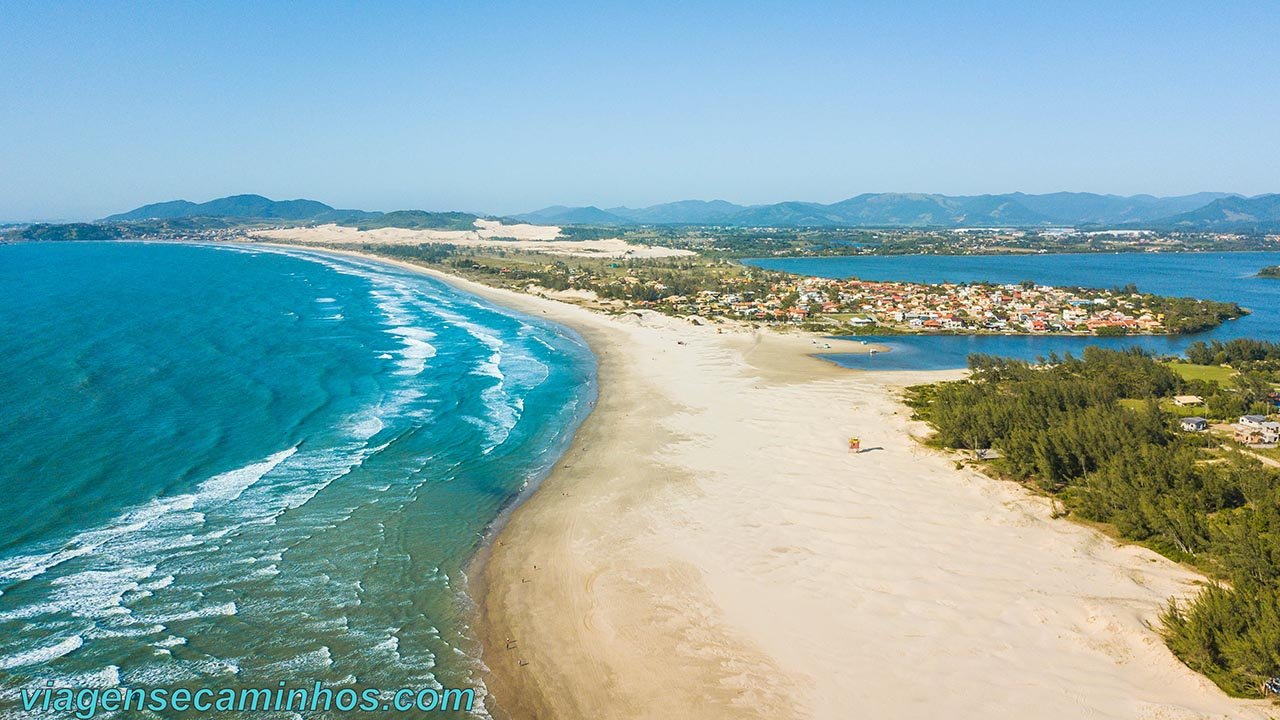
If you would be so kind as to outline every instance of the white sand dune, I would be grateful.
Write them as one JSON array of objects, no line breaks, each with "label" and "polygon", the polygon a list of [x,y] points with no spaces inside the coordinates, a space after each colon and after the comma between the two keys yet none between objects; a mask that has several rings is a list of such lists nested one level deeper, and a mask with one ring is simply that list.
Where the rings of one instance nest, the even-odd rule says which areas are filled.
[{"label": "white sand dune", "polygon": [[579,240],[560,239],[560,227],[523,224],[505,225],[497,221],[477,219],[475,230],[454,230],[383,228],[365,230],[333,224],[304,227],[280,228],[254,231],[251,236],[259,239],[314,244],[343,245],[396,245],[451,244],[463,247],[492,248],[570,256],[615,258],[620,257],[652,258],[691,255],[692,251],[656,246],[632,244],[618,238]]}]

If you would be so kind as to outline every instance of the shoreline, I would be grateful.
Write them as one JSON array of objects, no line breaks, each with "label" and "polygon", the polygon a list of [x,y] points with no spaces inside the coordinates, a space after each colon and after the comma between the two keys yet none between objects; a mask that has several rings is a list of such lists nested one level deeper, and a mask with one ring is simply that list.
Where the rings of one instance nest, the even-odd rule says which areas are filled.
[{"label": "shoreline", "polygon": [[[853,371],[814,358],[809,340],[774,333],[713,331],[661,315],[634,313],[612,318],[561,302],[489,287],[422,266],[368,254],[288,244],[292,248],[347,254],[418,271],[504,306],[567,325],[582,336],[597,356],[597,403],[548,477],[511,514],[469,572],[491,692],[501,718],[905,717],[942,712],[954,717],[1030,716],[1041,717],[1268,717],[1264,704],[1229,699],[1205,679],[1179,663],[1148,626],[1167,598],[1195,592],[1198,576],[1147,550],[1118,544],[1083,526],[1051,520],[1047,501],[978,473],[914,442],[922,427],[903,416],[893,388],[955,373]],[[874,450],[851,456],[840,444],[847,434],[860,434]]]}]

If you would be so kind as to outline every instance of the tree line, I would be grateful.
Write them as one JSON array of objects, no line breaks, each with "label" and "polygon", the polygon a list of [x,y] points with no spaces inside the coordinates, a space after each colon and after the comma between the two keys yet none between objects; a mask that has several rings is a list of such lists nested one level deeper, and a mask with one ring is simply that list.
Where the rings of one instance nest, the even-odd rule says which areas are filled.
[{"label": "tree line", "polygon": [[1198,341],[1188,346],[1184,354],[1191,363],[1208,365],[1230,365],[1238,368],[1255,367],[1260,364],[1269,365],[1280,363],[1280,343],[1244,338],[1239,338],[1224,342],[1216,340],[1210,342]]},{"label": "tree line", "polygon": [[1136,349],[1117,351],[1088,347],[1080,358],[1052,357],[1042,365],[978,355],[970,358],[971,375],[967,380],[911,388],[908,402],[937,430],[934,441],[947,448],[999,451],[994,470],[1056,496],[1074,515],[1111,526],[1120,536],[1143,544],[1177,560],[1193,563],[1216,581],[1186,605],[1171,601],[1162,618],[1162,632],[1169,647],[1179,658],[1235,696],[1257,696],[1262,683],[1280,672],[1280,473],[1237,451],[1223,451],[1203,435],[1177,432],[1175,417],[1161,408],[1160,401],[1191,386],[1161,361]]}]

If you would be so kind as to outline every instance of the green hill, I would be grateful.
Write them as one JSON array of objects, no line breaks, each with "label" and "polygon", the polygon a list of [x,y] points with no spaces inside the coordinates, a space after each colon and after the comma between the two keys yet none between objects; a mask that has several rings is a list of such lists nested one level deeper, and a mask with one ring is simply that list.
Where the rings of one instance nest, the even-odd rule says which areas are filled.
[{"label": "green hill", "polygon": [[1038,195],[1015,193],[962,196],[916,193],[865,193],[831,204],[797,201],[747,206],[721,201],[681,201],[640,208],[617,207],[611,208],[553,206],[514,217],[525,221],[566,225],[576,224],[725,225],[744,227],[972,227],[1120,226],[1141,227],[1160,219],[1201,209],[1215,202],[1242,199],[1222,193],[1206,193],[1162,198],[1149,195],[1126,196],[1063,192]]},{"label": "green hill", "polygon": [[367,229],[384,227],[450,229],[472,229],[477,216],[469,213],[455,212],[429,212],[417,210],[406,210],[387,213],[356,210],[337,209],[319,201],[304,199],[276,201],[260,195],[244,194],[215,199],[204,203],[176,200],[146,205],[130,211],[106,217],[102,222],[111,223],[137,223],[218,220],[215,225],[226,225],[227,221],[239,222],[333,223]]},{"label": "green hill", "polygon": [[1232,196],[1217,199],[1201,208],[1164,219],[1158,224],[1173,229],[1191,229],[1230,232],[1271,232],[1280,231],[1280,194],[1268,194],[1251,197]]},{"label": "green hill", "polygon": [[2,236],[6,241],[107,241],[120,239],[123,235],[119,226],[84,223],[54,224],[40,223],[12,230]]}]

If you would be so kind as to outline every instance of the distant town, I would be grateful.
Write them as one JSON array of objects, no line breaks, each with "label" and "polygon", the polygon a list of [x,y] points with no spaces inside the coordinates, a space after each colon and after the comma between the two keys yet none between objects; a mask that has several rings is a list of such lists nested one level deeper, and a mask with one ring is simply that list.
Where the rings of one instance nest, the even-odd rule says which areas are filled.
[{"label": "distant town", "polygon": [[[803,278],[770,284],[767,293],[702,290],[691,296],[673,295],[657,301],[637,301],[637,306],[651,306],[686,314],[733,317],[766,322],[799,324],[815,318],[832,319],[854,330],[1011,334],[1042,333],[1109,335],[1132,334],[1160,334],[1184,332],[1185,311],[1171,306],[1167,299],[1130,291],[1072,289],[1033,284],[932,284]],[[1241,314],[1238,308],[1224,306],[1215,310],[1232,317]],[[640,282],[627,275],[620,282]]]},{"label": "distant town", "polygon": [[672,315],[788,327],[835,334],[947,333],[956,334],[1062,334],[1085,335],[1182,334],[1207,330],[1247,312],[1234,303],[1159,296],[1139,292],[1134,288],[1095,289],[1055,287],[1028,282],[1015,284],[883,282],[807,277],[698,256],[656,259],[555,259],[533,254],[463,252],[445,245],[408,247],[366,246],[360,250],[431,264],[486,283],[528,292],[552,294],[563,300],[614,312],[640,308]]}]

